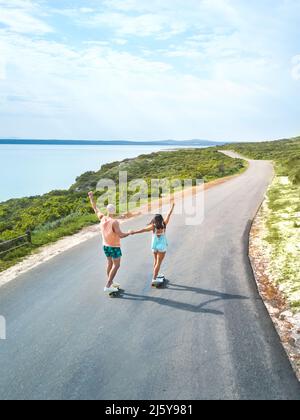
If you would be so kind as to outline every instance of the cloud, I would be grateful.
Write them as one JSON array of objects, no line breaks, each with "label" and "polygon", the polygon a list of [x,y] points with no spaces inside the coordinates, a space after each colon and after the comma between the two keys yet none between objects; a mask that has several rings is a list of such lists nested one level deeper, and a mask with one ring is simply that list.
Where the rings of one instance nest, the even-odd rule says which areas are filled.
[{"label": "cloud", "polygon": [[50,26],[20,10],[16,10],[10,9],[12,10],[7,10],[1,11],[0,19],[0,23],[9,28],[12,32],[27,33],[34,33],[43,34],[48,33],[53,31]]},{"label": "cloud", "polygon": [[82,13],[85,14],[90,14],[94,12],[94,10],[95,9],[86,7],[82,7],[78,10]]},{"label": "cloud", "polygon": [[38,4],[33,2],[29,0],[10,0],[9,2],[0,0],[0,22],[4,27],[13,32],[28,34],[46,34],[52,32],[53,30],[49,25],[42,20],[35,16],[35,14],[38,14],[39,10]]},{"label": "cloud", "polygon": [[[262,94],[255,87],[222,80],[206,80],[199,77],[183,74],[165,62],[138,56],[128,52],[115,51],[112,47],[100,45],[87,45],[80,50],[71,48],[64,44],[42,40],[32,40],[16,34],[7,44],[10,48],[11,66],[14,70],[3,92],[6,116],[2,116],[3,122],[8,121],[8,115],[19,120],[22,113],[27,116],[26,127],[30,126],[34,136],[97,138],[150,138],[169,137],[180,138],[197,137],[201,135],[212,138],[223,138],[222,131],[232,123],[241,112],[250,113],[255,109],[256,99]],[[38,122],[41,118],[50,120],[45,133]],[[216,115],[223,115],[219,124],[215,125]]]},{"label": "cloud", "polygon": [[[0,29],[0,55],[1,111],[0,118],[1,136],[55,137],[74,138],[178,138],[199,137],[242,140],[285,136],[298,128],[299,93],[293,79],[299,80],[298,40],[300,33],[296,18],[299,8],[294,0],[276,0],[270,11],[267,2],[226,0],[88,0],[84,2],[53,2],[49,0],[0,0],[1,18],[5,28]],[[294,55],[293,68],[291,78],[291,59]]]},{"label": "cloud", "polygon": [[[104,0],[104,5],[111,10],[113,9],[124,12],[147,13],[168,13],[172,13],[173,15],[180,14],[184,15],[206,11],[222,14],[223,17],[236,18],[237,13],[237,9],[232,6],[228,0],[169,0],[152,0],[151,2],[147,0]],[[178,13],[179,9],[181,13]]]},{"label": "cloud", "polygon": [[6,63],[7,65],[5,57],[0,55],[0,81],[6,79]]},{"label": "cloud", "polygon": [[300,79],[300,55],[296,55],[298,56],[294,56],[292,60],[292,78],[297,81],[299,81]]},{"label": "cloud", "polygon": [[135,36],[142,37],[149,37],[155,35],[161,37],[168,38],[184,32],[187,28],[186,24],[179,22],[174,22],[166,16],[148,13],[149,14],[141,14],[137,16],[131,16],[120,13],[107,13],[96,14],[89,19],[87,25],[97,27],[102,26],[107,27],[114,31],[117,37]]},{"label": "cloud", "polygon": [[191,48],[180,48],[176,47],[176,48],[170,51],[166,51],[166,56],[171,58],[178,57],[186,59],[195,59],[202,58],[205,56],[199,50]]},{"label": "cloud", "polygon": [[221,18],[222,24],[229,23],[235,26],[239,21],[239,17],[237,11],[231,6],[227,0],[189,0],[184,2],[181,0],[164,0],[163,2],[156,0],[149,1],[143,0],[107,0],[102,3],[106,8],[101,7],[101,13],[96,8],[93,16],[85,21],[81,19],[80,24],[106,27],[115,32],[116,35],[122,37],[126,36],[147,37],[155,36],[158,39],[165,40],[184,33],[210,25],[216,25],[216,31],[219,26],[218,20]]},{"label": "cloud", "polygon": [[120,38],[116,38],[112,40],[114,41],[113,42],[118,45],[124,46],[124,45],[128,44],[128,40]]},{"label": "cloud", "polygon": [[0,6],[4,8],[8,8],[15,9],[17,8],[22,9],[29,11],[35,10],[37,6],[37,3],[31,0],[8,0],[10,1],[4,0],[0,0]]},{"label": "cloud", "polygon": [[0,41],[0,81],[6,79],[7,73],[6,69],[7,67],[7,47],[5,43]]}]

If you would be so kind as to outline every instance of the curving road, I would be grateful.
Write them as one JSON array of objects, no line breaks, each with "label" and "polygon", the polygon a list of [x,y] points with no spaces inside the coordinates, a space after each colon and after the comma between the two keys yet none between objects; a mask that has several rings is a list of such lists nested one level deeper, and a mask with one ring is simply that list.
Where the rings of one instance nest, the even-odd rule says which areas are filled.
[{"label": "curving road", "polygon": [[[300,399],[300,387],[270,319],[258,294],[247,255],[249,227],[272,177],[272,165],[267,162],[251,161],[249,170],[241,176],[206,191],[204,224],[196,227],[185,226],[180,217],[175,217],[169,228],[170,251],[164,269],[169,280],[168,289],[151,291],[149,284],[151,277],[150,237],[142,236],[128,239],[124,243],[124,260],[120,280],[126,291],[122,299],[109,299],[102,294],[104,259],[100,251],[100,238],[92,239],[38,267],[0,289],[0,314],[5,316],[7,321],[7,341],[0,341],[0,399],[254,399]],[[144,225],[150,219],[143,217],[128,223],[130,228]]]}]

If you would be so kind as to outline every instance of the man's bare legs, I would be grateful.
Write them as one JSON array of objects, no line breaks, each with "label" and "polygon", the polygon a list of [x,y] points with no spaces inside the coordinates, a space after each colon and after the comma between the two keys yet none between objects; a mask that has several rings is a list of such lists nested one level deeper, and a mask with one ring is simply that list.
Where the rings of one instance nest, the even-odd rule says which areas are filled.
[{"label": "man's bare legs", "polygon": [[111,258],[107,258],[107,277],[108,279],[113,266],[113,259]]},{"label": "man's bare legs", "polygon": [[121,264],[121,258],[119,259],[115,259],[109,258],[111,259],[108,259],[107,273],[108,277],[108,282],[106,287],[109,288],[112,286],[114,279],[116,276],[120,268]]}]

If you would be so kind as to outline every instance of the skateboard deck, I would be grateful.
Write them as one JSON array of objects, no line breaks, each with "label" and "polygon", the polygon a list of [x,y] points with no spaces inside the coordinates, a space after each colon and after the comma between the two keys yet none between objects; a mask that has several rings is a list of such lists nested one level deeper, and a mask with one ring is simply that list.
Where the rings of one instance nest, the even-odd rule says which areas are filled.
[{"label": "skateboard deck", "polygon": [[152,287],[157,288],[158,288],[162,287],[165,283],[166,279],[165,276],[161,275],[159,276],[158,276],[155,282],[153,281],[152,283]]},{"label": "skateboard deck", "polygon": [[110,298],[111,297],[112,298],[117,297],[123,292],[125,292],[120,288],[122,287],[118,284],[115,284],[112,286],[118,289],[116,292],[113,292],[108,294]]}]

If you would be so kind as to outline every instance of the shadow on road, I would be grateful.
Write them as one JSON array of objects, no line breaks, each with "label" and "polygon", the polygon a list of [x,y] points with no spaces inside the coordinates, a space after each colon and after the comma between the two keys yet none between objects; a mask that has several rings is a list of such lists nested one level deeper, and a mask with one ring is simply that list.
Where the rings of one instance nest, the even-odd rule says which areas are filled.
[{"label": "shadow on road", "polygon": [[185,292],[191,292],[203,295],[215,297],[214,299],[210,299],[203,302],[198,305],[195,305],[187,303],[159,297],[145,295],[141,295],[129,293],[126,292],[122,294],[122,300],[132,300],[144,302],[152,302],[157,304],[174,308],[174,309],[192,312],[195,313],[200,313],[216,315],[225,315],[222,311],[206,308],[210,304],[221,301],[228,300],[248,300],[248,298],[244,296],[229,294],[216,291],[193,287],[185,286],[174,284],[168,282],[167,287],[169,290]]}]

